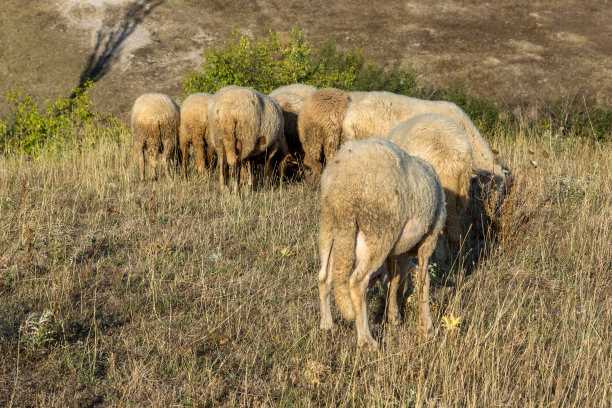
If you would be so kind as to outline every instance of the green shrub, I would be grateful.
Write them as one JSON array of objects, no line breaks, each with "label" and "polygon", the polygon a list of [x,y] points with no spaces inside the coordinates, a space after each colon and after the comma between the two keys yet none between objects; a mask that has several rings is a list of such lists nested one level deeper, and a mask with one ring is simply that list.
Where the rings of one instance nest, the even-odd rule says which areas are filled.
[{"label": "green shrub", "polygon": [[35,102],[32,96],[24,94],[20,88],[16,88],[7,92],[4,96],[5,101],[10,105],[8,118],[0,123],[0,154],[23,153],[36,156],[42,150],[60,150],[65,148],[72,142],[95,141],[103,135],[111,135],[117,137],[122,126],[115,118],[109,115],[102,115],[92,111],[89,93],[93,83],[88,81],[82,88],[73,89],[71,98],[62,94],[56,101],[46,101],[44,110]]},{"label": "green shrub", "polygon": [[325,44],[318,52],[314,52],[311,44],[305,41],[300,30],[293,28],[290,39],[284,43],[279,40],[277,32],[271,31],[268,37],[263,40],[252,42],[247,36],[239,36],[235,30],[229,40],[220,48],[204,51],[205,61],[199,69],[188,73],[182,82],[183,96],[198,92],[214,93],[220,88],[232,84],[250,87],[266,93],[278,87],[297,82],[313,85],[317,87],[334,87],[345,90],[386,90],[402,93],[411,93],[416,88],[418,75],[415,69],[405,70],[394,64],[392,69],[386,70],[366,62],[360,52],[339,52],[333,43]]}]

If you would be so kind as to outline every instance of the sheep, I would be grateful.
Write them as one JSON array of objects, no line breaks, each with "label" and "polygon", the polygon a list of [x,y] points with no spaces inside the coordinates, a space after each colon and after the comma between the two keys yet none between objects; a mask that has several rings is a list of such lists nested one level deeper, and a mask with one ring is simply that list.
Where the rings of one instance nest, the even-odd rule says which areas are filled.
[{"label": "sheep", "polygon": [[350,102],[349,96],[343,91],[333,88],[325,88],[316,92],[306,100],[298,117],[298,132],[304,153],[304,164],[312,178],[318,178],[321,173],[323,163],[331,161],[336,153],[341,143],[342,124],[346,110]]},{"label": "sheep", "polygon": [[318,90],[316,87],[299,83],[283,86],[272,91],[268,94],[279,104],[283,113],[285,124],[284,128],[285,132],[285,136],[289,151],[295,158],[301,161],[304,153],[298,135],[297,118],[305,100]]},{"label": "sheep", "polygon": [[[444,195],[439,179],[432,166],[420,158],[410,156],[399,147],[386,139],[372,138],[367,140],[346,142],[324,170],[321,179],[321,210],[319,244],[321,266],[318,276],[321,314],[320,329],[330,329],[335,327],[331,314],[330,293],[333,279],[336,302],[344,318],[356,321],[358,345],[376,348],[378,343],[372,338],[368,326],[364,294],[371,280],[383,271],[382,264],[386,261],[390,284],[388,292],[390,323],[399,324],[401,320],[397,301],[400,278],[408,272],[411,256],[418,256],[417,290],[424,333],[428,338],[434,333],[429,307],[429,279],[427,265],[445,221]],[[400,265],[400,272],[395,270],[394,260]]]},{"label": "sheep", "polygon": [[162,162],[166,175],[170,176],[168,160],[174,155],[177,146],[180,120],[180,110],[178,106],[169,96],[159,93],[145,93],[138,97],[134,103],[131,114],[131,124],[135,155],[139,163],[140,180],[145,181],[145,157],[144,150],[147,149],[150,163],[155,179],[157,178],[158,153],[162,152]]},{"label": "sheep", "polygon": [[[494,155],[486,142],[465,112],[454,103],[443,101],[431,101],[418,99],[386,92],[372,92],[354,101],[348,109],[343,124],[343,139],[352,140],[386,135],[391,128],[401,122],[419,114],[430,113],[439,114],[447,116],[457,123],[466,133],[472,147],[473,155],[473,172],[485,171],[498,177],[503,181],[505,177],[503,169],[495,161]],[[366,116],[373,118],[374,122],[362,119]],[[391,124],[387,121],[389,117],[393,117]],[[376,108],[378,112],[373,112],[371,108]]]},{"label": "sheep", "polygon": [[385,137],[394,126],[400,122],[397,118],[390,102],[372,93],[359,95],[358,99],[352,99],[350,104],[346,112],[342,125],[342,139],[346,141],[351,140],[359,140],[371,137]]},{"label": "sheep", "polygon": [[192,144],[198,173],[202,174],[207,166],[211,165],[215,157],[214,147],[210,144],[208,113],[208,105],[213,95],[206,93],[195,93],[187,97],[183,102],[180,111],[179,146],[181,150],[185,175],[187,176],[190,155],[189,150],[189,144]]},{"label": "sheep", "polygon": [[281,174],[288,155],[288,151],[283,132],[284,123],[281,109],[270,97],[250,88],[235,86],[227,86],[219,90],[214,94],[209,106],[209,120],[211,124],[211,140],[215,148],[218,158],[220,178],[220,184],[223,188],[227,186],[229,167],[235,176],[235,188],[237,188],[242,170],[246,169],[249,185],[254,188],[253,179],[254,171],[250,168],[262,156],[265,163],[264,172],[268,178],[271,174],[272,157],[278,152],[282,153]]},{"label": "sheep", "polygon": [[288,92],[276,92],[268,96],[272,97],[282,110],[284,121],[284,131],[285,137],[290,154],[300,160],[303,156],[303,149],[298,134],[298,115],[305,101],[305,98],[296,93]]},{"label": "sheep", "polygon": [[315,86],[298,83],[288,85],[284,86],[275,89],[269,93],[269,96],[272,97],[279,93],[291,93],[296,94],[300,96],[305,99],[309,98],[309,97],[318,90]]},{"label": "sheep", "polygon": [[348,92],[347,92],[351,100],[351,102],[362,98],[364,96],[366,96],[370,93],[367,91],[350,91]]},{"label": "sheep", "polygon": [[418,157],[430,163],[436,171],[440,179],[445,196],[446,204],[446,235],[452,244],[459,245],[461,236],[460,217],[467,209],[469,200],[469,190],[471,182],[472,160],[472,149],[466,134],[460,126],[446,116],[434,114],[423,114],[414,117],[395,126],[386,138],[396,144],[410,155]]}]

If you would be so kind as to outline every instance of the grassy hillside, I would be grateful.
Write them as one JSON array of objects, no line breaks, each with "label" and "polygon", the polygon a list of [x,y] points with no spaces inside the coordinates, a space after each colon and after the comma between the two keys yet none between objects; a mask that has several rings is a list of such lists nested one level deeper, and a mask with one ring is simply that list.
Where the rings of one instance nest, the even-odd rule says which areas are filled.
[{"label": "grassy hillside", "polygon": [[[609,407],[612,402],[612,157],[610,108],[592,105],[581,93],[606,102],[610,90],[605,71],[610,49],[598,30],[612,18],[606,2],[590,1],[577,10],[574,2],[521,2],[474,5],[470,2],[367,3],[315,3],[144,1],[130,8],[121,0],[47,4],[37,0],[27,9],[11,0],[0,11],[0,89],[24,82],[23,92],[14,90],[0,107],[0,406],[131,406],[540,406]],[[204,175],[139,182],[129,130],[115,117],[125,118],[135,96],[146,91],[164,91],[179,99],[181,80],[191,75],[183,90],[216,90],[220,79],[236,81],[226,69],[217,73],[201,61],[202,48],[213,55],[234,24],[246,38],[263,38],[272,26],[284,42],[296,20],[314,44],[312,61],[299,52],[290,54],[309,82],[357,89],[382,88],[422,97],[455,100],[471,115],[504,166],[510,170],[508,195],[496,212],[477,194],[472,195],[472,208],[488,208],[492,229],[463,220],[468,234],[459,257],[435,263],[431,303],[436,335],[426,343],[418,335],[414,299],[406,298],[400,327],[385,324],[383,289],[376,285],[367,295],[371,330],[382,348],[373,353],[357,349],[354,324],[342,321],[332,305],[339,328],[331,333],[320,331],[317,281],[318,187],[293,181],[251,194],[233,195],[219,191],[215,169]],[[221,60],[257,73],[244,79],[249,86],[274,87],[298,71],[281,61],[268,79],[253,68],[270,71],[268,61],[256,66],[240,56],[253,54],[247,45]],[[316,55],[329,37],[339,46],[321,70]],[[98,73],[94,84],[62,97],[88,73]],[[88,53],[96,32],[83,27],[94,21],[101,36],[97,53]],[[364,61],[396,61],[408,71],[378,64],[370,71]],[[38,27],[65,37],[43,35],[40,42],[30,41]],[[364,60],[349,52],[364,43]],[[542,104],[550,94],[555,103]]]},{"label": "grassy hillside", "polygon": [[[215,175],[138,183],[127,131],[118,139],[103,139],[89,148],[46,153],[33,160],[19,155],[0,159],[0,406],[201,406],[268,405],[537,406],[609,406],[612,396],[612,303],[612,248],[612,145],[525,130],[494,134],[489,141],[512,172],[513,188],[496,220],[498,233],[486,242],[484,257],[471,256],[483,244],[470,240],[452,273],[453,286],[433,285],[432,306],[437,333],[429,343],[418,338],[412,297],[405,302],[404,323],[397,328],[384,324],[382,289],[377,286],[367,294],[373,333],[382,348],[373,354],[357,349],[354,325],[343,322],[334,334],[318,330],[317,259],[318,201],[316,188],[298,182],[240,197],[219,192]],[[453,328],[443,323],[454,316],[462,320]]]}]

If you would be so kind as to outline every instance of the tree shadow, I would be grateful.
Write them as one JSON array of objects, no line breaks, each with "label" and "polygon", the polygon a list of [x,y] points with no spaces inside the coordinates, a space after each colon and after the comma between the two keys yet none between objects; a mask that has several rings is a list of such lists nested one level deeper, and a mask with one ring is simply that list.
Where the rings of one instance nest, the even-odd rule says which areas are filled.
[{"label": "tree shadow", "polygon": [[[82,88],[88,81],[96,82],[106,75],[109,71],[112,65],[118,59],[123,42],[134,32],[136,28],[143,20],[148,15],[156,8],[164,2],[164,0],[139,0],[129,5],[121,22],[118,27],[108,31],[103,28],[98,30],[94,48],[88,59],[87,64],[80,76],[78,85],[76,89]],[[77,95],[74,91],[70,96],[71,99]]]}]

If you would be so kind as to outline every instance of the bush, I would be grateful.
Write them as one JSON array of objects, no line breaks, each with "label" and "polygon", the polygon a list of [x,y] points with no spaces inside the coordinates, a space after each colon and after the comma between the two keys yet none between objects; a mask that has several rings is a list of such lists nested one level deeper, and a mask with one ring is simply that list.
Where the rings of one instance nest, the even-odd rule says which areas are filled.
[{"label": "bush", "polygon": [[[511,107],[501,105],[492,99],[469,95],[454,87],[443,89],[427,89],[419,85],[419,73],[415,68],[403,69],[398,61],[385,68],[366,61],[360,52],[340,52],[333,43],[327,43],[315,52],[311,44],[304,40],[301,30],[293,28],[290,39],[284,43],[279,40],[276,32],[272,31],[264,40],[252,42],[245,36],[239,36],[235,30],[230,40],[221,47],[204,52],[205,61],[200,68],[187,74],[182,83],[183,97],[196,92],[214,93],[221,87],[233,84],[250,87],[266,93],[278,87],[297,82],[313,85],[317,87],[333,87],[349,91],[353,90],[370,91],[378,90],[433,100],[447,100],[455,103],[465,111],[483,133],[488,134],[499,131],[518,130],[519,124],[524,125],[512,112]],[[598,140],[610,140],[612,129],[612,109],[578,98],[572,100],[553,103],[528,125],[544,131],[553,131],[565,135],[586,137]]]},{"label": "bush", "polygon": [[396,63],[390,71],[365,62],[360,52],[340,53],[333,43],[325,44],[317,53],[313,53],[312,45],[303,39],[303,32],[293,27],[290,39],[285,43],[280,42],[277,33],[273,31],[263,40],[252,43],[247,36],[239,36],[235,30],[230,40],[221,47],[203,52],[205,61],[200,68],[187,74],[182,83],[184,98],[192,93],[201,92],[213,93],[222,87],[232,84],[254,88],[266,94],[278,87],[297,82],[313,85],[317,87],[334,87],[345,90],[388,90],[392,92],[411,93],[417,86],[417,73],[415,69],[403,70]]},{"label": "bush", "polygon": [[24,95],[20,87],[7,92],[4,96],[5,101],[10,105],[10,112],[8,118],[0,123],[0,154],[23,153],[36,156],[42,150],[58,150],[63,149],[71,142],[95,141],[103,135],[111,134],[117,136],[122,125],[112,116],[99,114],[92,111],[89,93],[93,83],[89,81],[81,88],[73,89],[71,98],[62,94],[56,101],[46,101],[44,112],[30,95]]}]

